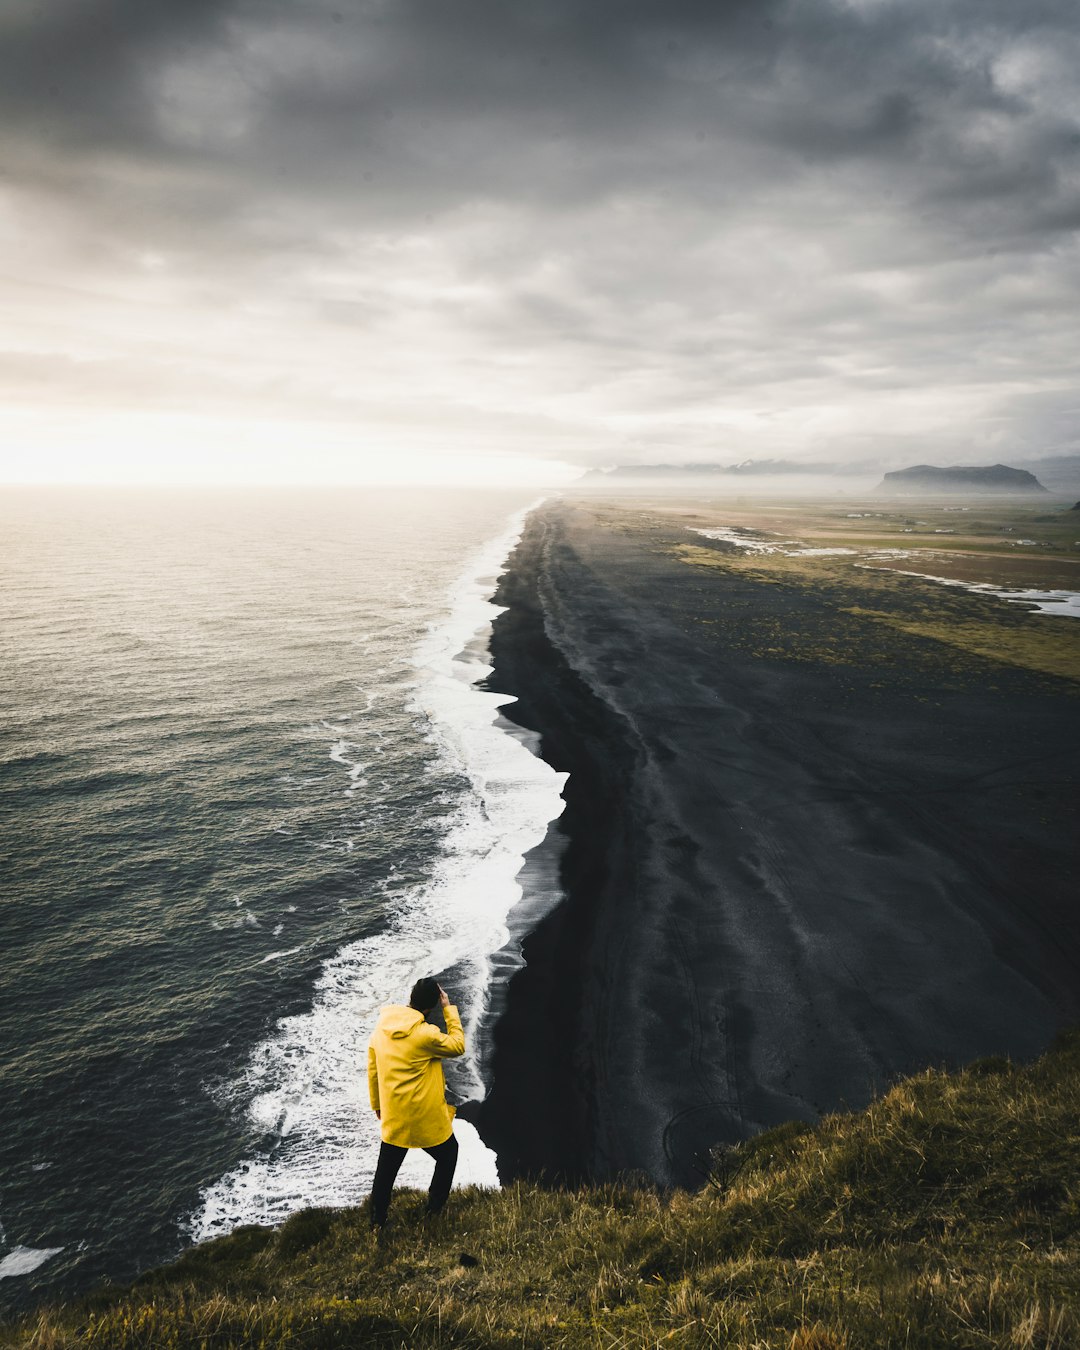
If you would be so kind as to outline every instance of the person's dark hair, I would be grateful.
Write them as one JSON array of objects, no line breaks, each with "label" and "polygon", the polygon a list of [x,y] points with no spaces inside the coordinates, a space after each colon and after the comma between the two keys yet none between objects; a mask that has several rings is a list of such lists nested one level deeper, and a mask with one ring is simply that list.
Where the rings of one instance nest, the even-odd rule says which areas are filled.
[{"label": "person's dark hair", "polygon": [[410,1006],[414,1009],[424,1012],[429,1011],[439,1003],[439,986],[435,979],[428,977],[423,977],[415,983],[410,994]]}]

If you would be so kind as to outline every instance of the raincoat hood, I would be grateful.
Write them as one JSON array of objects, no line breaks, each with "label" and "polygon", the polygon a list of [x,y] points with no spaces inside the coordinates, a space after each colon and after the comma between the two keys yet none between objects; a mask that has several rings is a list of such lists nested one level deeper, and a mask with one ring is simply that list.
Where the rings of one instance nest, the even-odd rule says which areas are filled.
[{"label": "raincoat hood", "polygon": [[418,1024],[425,1020],[421,1012],[413,1008],[394,1005],[386,1005],[381,1010],[376,1028],[396,1039],[402,1038],[410,1034]]}]

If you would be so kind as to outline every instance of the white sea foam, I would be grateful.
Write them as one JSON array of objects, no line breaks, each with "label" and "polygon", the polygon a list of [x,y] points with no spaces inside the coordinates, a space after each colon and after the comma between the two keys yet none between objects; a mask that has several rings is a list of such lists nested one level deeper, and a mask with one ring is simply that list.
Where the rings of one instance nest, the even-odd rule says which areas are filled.
[{"label": "white sea foam", "polygon": [[260,927],[259,919],[249,909],[242,909],[240,913],[234,917],[224,920],[216,918],[211,919],[210,926],[215,931],[240,930],[247,927]]},{"label": "white sea foam", "polygon": [[284,958],[298,953],[304,949],[303,944],[290,949],[272,952],[262,957],[259,964],[264,964]]},{"label": "white sea foam", "polygon": [[[462,1009],[470,1049],[456,1080],[467,1096],[478,1098],[485,1092],[482,1067],[476,1059],[477,1027],[484,1011],[491,957],[508,939],[507,916],[521,895],[516,879],[525,853],[544,840],[549,823],[562,812],[561,790],[565,779],[529,751],[530,738],[509,734],[498,726],[498,709],[514,700],[474,687],[490,670],[487,648],[491,622],[500,611],[490,600],[496,576],[522,532],[527,509],[476,557],[450,598],[448,618],[430,631],[416,655],[413,703],[447,766],[467,777],[469,788],[446,838],[443,856],[427,886],[395,895],[397,918],[389,930],[349,945],[325,964],[317,980],[311,1012],[279,1021],[273,1035],[255,1049],[239,1089],[248,1096],[250,1123],[268,1138],[268,1147],[204,1190],[199,1207],[184,1225],[197,1241],[249,1222],[277,1223],[302,1206],[357,1204],[369,1190],[378,1149],[378,1125],[366,1098],[366,1044],[382,1003],[399,1001],[417,977],[454,968],[463,974],[452,993]],[[454,1126],[461,1148],[456,1184],[498,1185],[495,1159],[468,1122]],[[424,1186],[430,1177],[431,1161],[412,1151],[401,1170],[401,1184]],[[345,768],[348,745],[336,744],[336,756]]]},{"label": "white sea foam", "polygon": [[17,1246],[0,1260],[0,1279],[25,1275],[31,1273],[63,1250],[62,1247],[35,1249],[22,1246]]}]

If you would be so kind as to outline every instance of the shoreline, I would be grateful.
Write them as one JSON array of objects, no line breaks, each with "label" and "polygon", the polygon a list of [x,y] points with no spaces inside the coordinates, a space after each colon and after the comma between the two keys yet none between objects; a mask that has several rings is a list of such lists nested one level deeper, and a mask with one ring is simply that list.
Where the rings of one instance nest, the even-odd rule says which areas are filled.
[{"label": "shoreline", "polygon": [[[743,579],[707,594],[698,573],[665,553],[679,526],[628,515],[612,526],[594,504],[553,501],[534,511],[499,583],[488,689],[517,696],[505,715],[540,736],[541,754],[568,779],[560,872],[564,897],[528,934],[493,1035],[489,1096],[469,1114],[498,1158],[503,1182],[526,1175],[573,1183],[635,1174],[659,1185],[700,1185],[708,1148],[788,1120],[861,1105],[901,1074],[998,1053],[1029,1059],[1080,1013],[1073,963],[1080,954],[1080,927],[1066,904],[1075,848],[1057,846],[1025,784],[1003,781],[965,791],[965,780],[993,778],[1001,759],[1062,749],[1054,728],[1060,700],[1017,672],[1001,678],[1005,691],[913,688],[905,670],[845,670],[840,690],[835,669],[743,657],[715,634],[770,616],[783,625],[821,618],[814,599]],[[1009,726],[1000,720],[1020,697],[1030,722]]]},{"label": "shoreline", "polygon": [[[451,1094],[463,1100],[482,1092],[482,1030],[489,957],[502,943],[506,916],[519,894],[516,880],[524,858],[545,835],[551,815],[561,807],[557,775],[500,727],[499,698],[482,688],[490,668],[485,637],[495,616],[492,586],[532,507],[522,506],[501,521],[499,532],[472,549],[446,591],[444,605],[407,656],[406,714],[421,721],[441,773],[460,775],[456,806],[429,874],[410,885],[396,905],[386,904],[387,925],[345,943],[319,964],[308,1005],[274,1023],[252,1049],[227,1090],[244,1102],[244,1118],[256,1140],[232,1165],[201,1185],[193,1205],[177,1218],[182,1234],[197,1241],[225,1233],[246,1222],[281,1222],[303,1205],[331,1205],[369,1190],[378,1152],[379,1126],[366,1105],[366,1087],[358,1092],[355,1065],[383,1003],[397,1002],[419,976],[440,972],[456,996],[470,1040],[470,1055],[448,1067]],[[461,1130],[457,1184],[496,1185],[495,1158],[472,1128]],[[362,778],[364,765],[345,760],[336,738],[328,754],[343,770],[350,798]],[[419,1184],[426,1174],[426,1158],[407,1157],[400,1175],[403,1184]]]},{"label": "shoreline", "polygon": [[629,766],[626,752],[611,720],[614,715],[591,693],[546,634],[544,608],[536,587],[546,534],[542,507],[530,515],[519,543],[500,578],[494,602],[506,607],[493,624],[490,646],[493,669],[485,688],[515,696],[502,715],[539,738],[538,754],[557,771],[568,775],[563,794],[566,804],[537,853],[547,852],[547,878],[556,864],[559,894],[536,924],[525,884],[523,903],[510,917],[522,963],[503,992],[501,1016],[490,1024],[492,1081],[486,1098],[465,1112],[496,1154],[502,1183],[530,1174],[575,1184],[594,1172],[593,1142],[597,1129],[594,1073],[595,1051],[586,1031],[599,973],[586,964],[595,940],[596,907],[574,901],[596,883],[603,860],[617,855],[617,837],[622,827],[620,771]]}]

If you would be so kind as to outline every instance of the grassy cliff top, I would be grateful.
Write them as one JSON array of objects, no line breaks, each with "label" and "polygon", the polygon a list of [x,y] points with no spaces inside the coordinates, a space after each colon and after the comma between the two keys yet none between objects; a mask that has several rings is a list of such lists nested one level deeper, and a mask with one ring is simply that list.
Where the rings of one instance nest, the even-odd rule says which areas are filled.
[{"label": "grassy cliff top", "polygon": [[830,1116],[814,1128],[793,1122],[713,1159],[713,1179],[700,1193],[664,1195],[631,1184],[566,1191],[522,1184],[496,1192],[458,1190],[438,1220],[427,1220],[416,1192],[397,1191],[389,1228],[379,1239],[368,1231],[365,1207],[299,1212],[277,1231],[252,1226],[195,1249],[132,1286],[34,1316],[0,1334],[0,1344],[57,1350],[61,1347],[496,1347],[735,1346],[813,1350],[841,1347],[1066,1347],[1080,1345],[1080,1033],[1072,1033],[1032,1066],[987,1059],[953,1075],[932,1070],[901,1082],[863,1112]]}]

